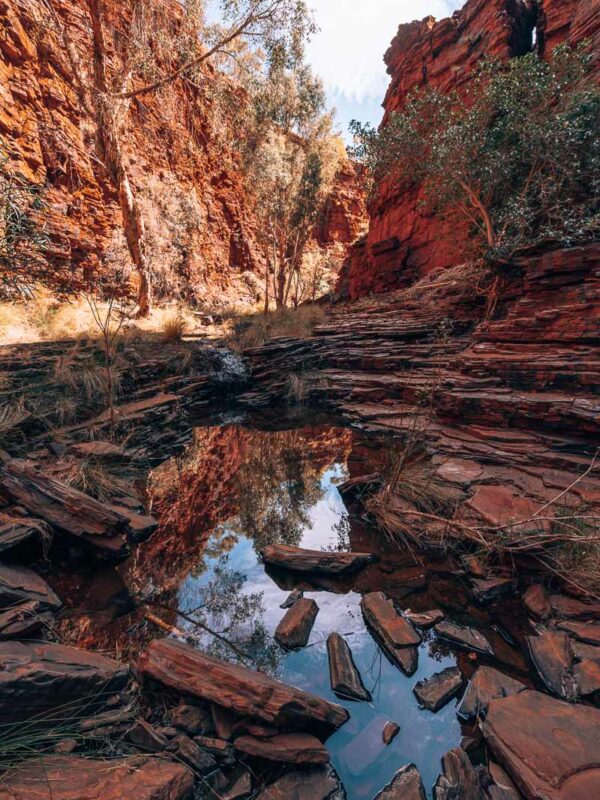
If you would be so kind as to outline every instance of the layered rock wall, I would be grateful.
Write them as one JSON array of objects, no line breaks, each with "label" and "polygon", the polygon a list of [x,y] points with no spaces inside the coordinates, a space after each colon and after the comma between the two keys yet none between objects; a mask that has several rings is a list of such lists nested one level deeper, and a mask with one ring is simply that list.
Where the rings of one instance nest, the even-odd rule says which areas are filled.
[{"label": "layered rock wall", "polygon": [[[251,199],[246,192],[233,148],[222,134],[210,90],[212,71],[207,67],[204,88],[182,80],[169,85],[166,89],[136,98],[131,103],[124,125],[123,145],[148,232],[151,261],[159,294],[222,298],[224,293],[255,299],[263,282],[256,278],[264,263]],[[90,69],[91,51],[89,16],[84,0],[51,0],[55,20],[39,0],[0,0],[0,143],[9,156],[8,168],[30,182],[45,187],[47,222],[54,258],[71,267],[77,276],[104,263],[123,263],[128,257],[120,225],[120,212],[114,190],[93,154],[93,126],[76,90],[76,75],[61,38],[60,27],[65,26],[84,66]],[[341,262],[346,245],[355,239],[356,216],[363,214],[356,175],[346,168],[340,172],[339,189],[334,191],[327,216],[316,237],[321,247],[331,248]],[[130,30],[132,6],[108,0],[105,4],[106,29],[118,38]],[[175,32],[182,23],[182,7],[174,0],[148,7],[160,16],[160,25]],[[122,68],[117,53],[110,52],[115,72]],[[160,57],[155,51],[151,55],[161,70]],[[149,47],[159,51],[159,45],[150,41]]]},{"label": "layered rock wall", "polygon": [[[544,55],[550,53],[558,43],[567,41],[573,44],[588,40],[593,53],[600,53],[600,0],[520,0],[469,0],[466,4],[450,18],[437,21],[432,17],[400,26],[398,32],[385,56],[391,80],[384,103],[385,113],[383,125],[392,113],[402,108],[409,93],[419,87],[428,86],[447,92],[461,89],[473,76],[476,67],[486,56],[504,59],[525,54],[537,46]],[[338,288],[340,296],[352,299],[409,285],[424,275],[459,263],[466,243],[467,229],[461,230],[441,217],[427,215],[420,207],[421,194],[418,190],[400,192],[383,183],[378,188],[369,208],[370,221],[368,237],[351,255],[345,265]]]}]

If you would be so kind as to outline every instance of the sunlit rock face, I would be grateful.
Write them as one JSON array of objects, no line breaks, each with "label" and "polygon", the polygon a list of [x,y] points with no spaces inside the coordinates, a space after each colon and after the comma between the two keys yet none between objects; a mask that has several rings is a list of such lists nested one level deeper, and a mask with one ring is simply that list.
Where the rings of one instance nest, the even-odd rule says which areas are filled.
[{"label": "sunlit rock face", "polygon": [[[246,193],[235,148],[219,128],[210,96],[211,67],[206,67],[206,90],[200,91],[186,81],[176,81],[161,91],[153,92],[133,101],[125,119],[122,141],[133,185],[137,190],[149,239],[149,254],[157,277],[156,292],[171,295],[201,295],[204,303],[226,297],[254,302],[261,291],[264,256],[259,242],[252,201]],[[127,258],[117,197],[100,164],[92,157],[94,129],[75,88],[77,83],[58,30],[44,4],[29,0],[0,0],[0,136],[9,154],[8,169],[34,184],[47,187],[44,193],[47,210],[46,230],[52,242],[52,255],[58,262],[72,266],[77,278],[103,264],[122,264]],[[314,243],[331,251],[338,265],[366,219],[364,203],[356,174],[347,164],[342,170]],[[91,65],[89,14],[84,0],[51,0],[51,6],[75,43],[82,65]],[[122,37],[129,30],[133,5],[109,0],[103,4],[107,31]],[[152,0],[166,30],[176,30],[181,25],[182,5],[176,0]],[[123,66],[111,46],[111,62],[116,72]],[[244,95],[234,87],[238,102],[244,103]]]},{"label": "sunlit rock face", "polygon": [[[409,94],[419,87],[431,87],[446,92],[459,90],[469,82],[482,59],[491,57],[505,59],[527,53],[536,47],[546,56],[561,42],[578,43],[589,39],[591,52],[599,53],[600,25],[600,6],[588,0],[543,0],[538,4],[530,0],[469,0],[466,4],[450,18],[437,21],[432,17],[401,25],[385,57],[390,77],[390,84],[384,101],[385,121],[392,112],[401,110]],[[338,287],[339,294],[350,299],[403,287],[432,272],[455,265],[463,260],[468,230],[437,216],[428,215],[419,207],[422,196],[418,189],[399,192],[383,182],[377,189],[369,207],[370,222],[368,236],[354,248],[345,264]]]}]

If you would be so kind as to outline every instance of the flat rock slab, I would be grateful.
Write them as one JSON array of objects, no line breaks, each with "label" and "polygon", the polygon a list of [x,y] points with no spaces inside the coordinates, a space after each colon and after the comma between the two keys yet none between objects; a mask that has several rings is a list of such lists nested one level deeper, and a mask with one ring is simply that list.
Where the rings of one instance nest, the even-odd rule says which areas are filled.
[{"label": "flat rock slab", "polygon": [[388,721],[384,727],[382,733],[382,737],[384,744],[389,745],[396,737],[400,732],[400,726],[396,723],[392,721]]},{"label": "flat rock slab", "polygon": [[437,608],[433,610],[424,612],[405,612],[404,616],[410,623],[416,627],[424,629],[428,629],[443,621],[445,616],[443,612]]},{"label": "flat rock slab", "polygon": [[307,770],[289,772],[272,784],[263,789],[255,800],[346,800],[346,794],[334,769],[328,765]]},{"label": "flat rock slab", "polygon": [[588,697],[600,692],[600,660],[586,659],[576,664],[573,669],[573,674],[579,693],[583,697]]},{"label": "flat rock slab", "polygon": [[5,723],[16,723],[39,715],[41,727],[45,715],[55,720],[63,715],[67,717],[87,716],[95,710],[102,707],[109,696],[126,688],[129,678],[128,667],[98,654],[72,647],[49,643],[1,642],[0,647],[0,719]]},{"label": "flat rock slab", "polygon": [[474,597],[477,602],[481,604],[486,604],[494,602],[511,595],[516,591],[516,581],[509,578],[491,578],[489,579],[477,579],[472,581],[472,588]]},{"label": "flat rock slab", "polygon": [[493,668],[486,665],[478,668],[470,682],[457,712],[460,717],[469,720],[485,716],[492,700],[510,696],[525,690],[525,685]]},{"label": "flat rock slab", "polygon": [[364,686],[362,679],[353,659],[351,650],[345,639],[337,633],[331,633],[327,640],[327,646],[331,687],[335,694],[342,698],[363,701],[368,701],[372,700],[370,692]]},{"label": "flat rock slab", "polygon": [[0,525],[0,552],[7,551],[40,534],[38,528],[27,523],[27,519],[24,518],[21,522],[8,522]]},{"label": "flat rock slab", "polygon": [[38,631],[52,621],[52,614],[43,610],[45,606],[37,601],[29,601],[11,607],[5,611],[0,613],[0,640],[16,639],[28,636]]},{"label": "flat rock slab", "polygon": [[442,758],[442,772],[436,782],[434,789],[434,800],[481,800],[482,796],[478,776],[466,752],[461,748],[457,748],[446,753]]},{"label": "flat rock slab", "polygon": [[46,609],[55,610],[60,608],[61,602],[56,594],[42,578],[33,571],[27,568],[0,564],[0,607],[27,601],[35,601]]},{"label": "flat rock slab", "polygon": [[527,800],[586,800],[597,797],[600,778],[600,709],[579,704],[573,705],[553,698],[543,693],[529,690],[510,697],[492,701],[486,719],[482,725],[483,736],[500,763],[507,771]]},{"label": "flat rock slab", "polygon": [[377,556],[365,553],[337,552],[311,550],[282,545],[268,545],[262,550],[261,554],[265,564],[296,572],[330,575],[342,575],[354,572],[378,560]]},{"label": "flat rock slab", "polygon": [[600,621],[600,604],[585,603],[579,600],[563,595],[553,595],[548,598],[552,610],[557,618],[582,621],[591,620]]},{"label": "flat rock slab", "polygon": [[95,760],[72,756],[52,755],[30,761],[4,775],[0,788],[0,800],[125,800],[192,800],[194,778],[192,772],[183,764],[157,758],[142,756],[112,760]]},{"label": "flat rock slab", "polygon": [[575,700],[577,696],[577,687],[572,674],[573,657],[568,636],[565,632],[557,631],[546,631],[538,636],[527,637],[527,642],[532,662],[540,678],[548,689],[553,693],[566,700]]},{"label": "flat rock slab", "polygon": [[299,765],[313,765],[326,764],[330,761],[328,752],[320,740],[309,734],[299,733],[277,735],[267,738],[260,738],[247,735],[241,736],[234,741],[234,745],[237,750],[247,755],[275,762]]},{"label": "flat rock slab", "polygon": [[480,654],[493,656],[494,652],[490,643],[482,633],[471,627],[465,627],[457,625],[448,621],[443,621],[433,628],[438,637],[460,648],[473,651]]},{"label": "flat rock slab", "polygon": [[395,775],[391,782],[375,796],[374,800],[426,800],[425,791],[421,776],[417,768],[414,764],[410,764],[401,768]]},{"label": "flat rock slab", "polygon": [[561,630],[565,631],[579,641],[596,646],[600,646],[600,624],[596,623],[572,622],[561,622],[558,626]]},{"label": "flat rock slab", "polygon": [[413,687],[413,691],[422,707],[434,712],[438,710],[448,703],[460,690],[463,684],[463,680],[462,675],[459,669],[455,667],[449,667],[419,682]]},{"label": "flat rock slab", "polygon": [[361,609],[367,625],[381,644],[388,657],[408,675],[413,674],[416,669],[418,657],[417,648],[421,641],[421,637],[408,620],[402,617],[396,610],[392,602],[381,592],[374,592],[364,596],[361,601]]},{"label": "flat rock slab", "polygon": [[296,601],[288,610],[277,626],[274,637],[279,644],[288,649],[304,648],[307,644],[319,609],[317,604],[313,599],[301,598]]},{"label": "flat rock slab", "polygon": [[340,706],[241,666],[219,661],[183,643],[167,640],[153,641],[137,661],[137,671],[145,678],[157,681],[183,694],[206,700],[245,716],[255,717],[277,727],[288,726],[298,730],[317,728],[336,729],[346,722],[349,716],[348,712]]},{"label": "flat rock slab", "polygon": [[541,620],[546,620],[550,617],[552,610],[545,588],[542,584],[532,584],[526,591],[523,596],[523,602],[528,612],[534,617]]}]

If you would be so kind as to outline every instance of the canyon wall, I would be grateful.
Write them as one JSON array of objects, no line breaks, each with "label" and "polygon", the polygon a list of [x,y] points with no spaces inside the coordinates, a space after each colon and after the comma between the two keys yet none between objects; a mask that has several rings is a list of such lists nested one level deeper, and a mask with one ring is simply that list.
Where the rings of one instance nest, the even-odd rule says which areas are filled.
[{"label": "canyon wall", "polygon": [[[600,52],[600,0],[504,0],[468,0],[462,9],[449,18],[437,21],[432,17],[401,25],[385,57],[391,80],[384,102],[384,124],[391,113],[402,109],[409,92],[425,85],[446,92],[460,89],[473,75],[476,67],[485,57],[508,58],[525,54],[535,47],[546,56],[560,42],[578,43],[589,39],[590,50],[596,57]],[[384,183],[378,187],[369,206],[370,223],[367,237],[358,243],[345,264],[338,287],[339,295],[350,299],[403,287],[430,273],[459,263],[467,235],[466,228],[461,230],[440,218],[426,214],[420,207],[421,196],[418,190],[400,193]]]},{"label": "canyon wall", "polygon": [[[187,81],[176,81],[162,90],[133,99],[127,114],[123,139],[129,170],[140,199],[149,238],[150,256],[159,295],[192,297],[205,301],[244,298],[253,302],[261,292],[264,260],[257,234],[257,224],[232,145],[219,127],[218,109],[210,90],[212,69],[205,69],[205,87],[198,87]],[[50,0],[55,18],[39,0],[0,0],[0,144],[9,157],[9,170],[44,188],[47,211],[46,229],[52,242],[52,256],[79,275],[105,264],[118,264],[128,261],[116,195],[103,170],[92,155],[94,128],[78,97],[73,66],[61,38],[60,27],[65,26],[83,64],[91,64],[91,41],[88,11],[84,0]],[[346,254],[345,248],[356,236],[357,215],[364,219],[355,173],[345,166],[314,240],[341,263]],[[106,0],[106,27],[121,37],[129,30],[132,10],[129,4]],[[182,7],[174,0],[156,4],[162,25],[173,33],[182,23]],[[154,59],[159,45],[149,39]],[[115,53],[111,52],[112,65],[121,66]]]}]

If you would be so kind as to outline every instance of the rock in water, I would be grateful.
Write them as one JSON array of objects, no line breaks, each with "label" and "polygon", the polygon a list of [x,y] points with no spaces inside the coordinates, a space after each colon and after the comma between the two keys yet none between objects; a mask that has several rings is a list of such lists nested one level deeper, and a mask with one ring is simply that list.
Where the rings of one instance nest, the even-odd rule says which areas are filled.
[{"label": "rock in water", "polygon": [[455,667],[449,667],[415,684],[413,691],[422,707],[435,712],[448,703],[450,699],[456,695],[463,685],[463,681],[461,673],[459,669]]},{"label": "rock in water", "polygon": [[162,683],[180,693],[211,702],[245,716],[255,717],[276,727],[288,726],[298,730],[320,727],[329,730],[338,728],[347,721],[349,715],[345,708],[246,668],[217,660],[188,645],[170,640],[155,640],[138,659],[137,670],[142,677]]},{"label": "rock in water", "polygon": [[323,766],[314,769],[290,772],[262,790],[255,800],[346,800],[346,794],[334,769],[329,766]]},{"label": "rock in water", "polygon": [[304,648],[308,642],[312,628],[318,612],[318,605],[314,600],[303,598],[296,601],[288,610],[278,625],[274,637],[279,644],[288,649]]},{"label": "rock in water", "polygon": [[556,699],[540,692],[528,690],[510,697],[493,700],[482,728],[484,738],[498,760],[528,800],[590,800],[598,796],[600,740],[600,709],[580,704],[573,705]]},{"label": "rock in water", "polygon": [[388,657],[408,675],[413,674],[416,670],[418,658],[417,645],[421,643],[421,638],[410,623],[397,612],[392,602],[381,592],[374,592],[364,596],[361,601],[361,607],[366,624],[374,633]]},{"label": "rock in water", "polygon": [[356,571],[378,560],[377,556],[371,554],[361,553],[311,550],[282,545],[267,545],[261,553],[265,564],[297,572],[331,575],[342,575]]},{"label": "rock in water", "polygon": [[58,597],[45,581],[33,571],[27,568],[0,564],[0,608],[22,602],[37,601],[44,609],[57,610],[62,605]]},{"label": "rock in water", "polygon": [[427,629],[443,621],[444,617],[444,613],[438,609],[425,612],[405,612],[405,616],[411,624],[419,628]]},{"label": "rock in water", "polygon": [[382,732],[382,736],[384,744],[389,745],[393,741],[400,731],[400,726],[396,723],[392,721],[388,721],[384,727]]},{"label": "rock in water", "polygon": [[57,718],[87,715],[101,708],[109,696],[124,689],[130,677],[127,667],[98,654],[72,647],[49,643],[0,642],[0,718],[4,724],[28,720],[35,716],[39,717],[39,726],[43,726],[45,715],[55,723]]},{"label": "rock in water", "polygon": [[532,661],[539,676],[549,690],[558,696],[566,700],[575,700],[577,696],[577,687],[572,672],[573,659],[568,635],[564,632],[544,631],[540,636],[526,637]]},{"label": "rock in water", "polygon": [[371,694],[364,686],[359,672],[353,660],[351,650],[345,639],[337,633],[331,633],[327,640],[327,645],[331,686],[334,693],[345,699],[352,699],[366,701],[371,701]]},{"label": "rock in water", "polygon": [[476,652],[485,655],[494,655],[492,646],[484,635],[472,627],[463,627],[455,624],[448,621],[444,621],[435,626],[433,630],[442,639],[458,647]]},{"label": "rock in water", "polygon": [[294,589],[288,596],[284,602],[280,606],[281,609],[287,609],[294,605],[294,603],[303,597],[303,591],[298,589]]},{"label": "rock in water", "polygon": [[133,800],[191,800],[193,791],[194,779],[192,772],[182,764],[157,758],[141,756],[111,760],[95,760],[72,756],[51,755],[28,761],[5,774],[0,785],[0,800],[122,800],[127,797]]},{"label": "rock in water", "polygon": [[261,758],[270,761],[299,765],[306,764],[312,765],[327,764],[329,760],[329,755],[323,744],[313,735],[301,733],[280,734],[269,738],[259,738],[247,735],[239,737],[235,740],[234,745],[237,750],[248,755]]},{"label": "rock in water", "polygon": [[442,774],[438,777],[434,789],[434,800],[481,800],[482,795],[477,774],[466,752],[459,747],[445,754],[442,759]]},{"label": "rock in water", "polygon": [[483,666],[478,668],[470,682],[457,712],[459,716],[469,720],[486,715],[491,700],[512,695],[525,690],[525,685],[491,667]]},{"label": "rock in water", "polygon": [[414,764],[410,764],[400,769],[389,784],[377,794],[374,800],[426,800],[425,792],[421,776],[417,768]]}]

